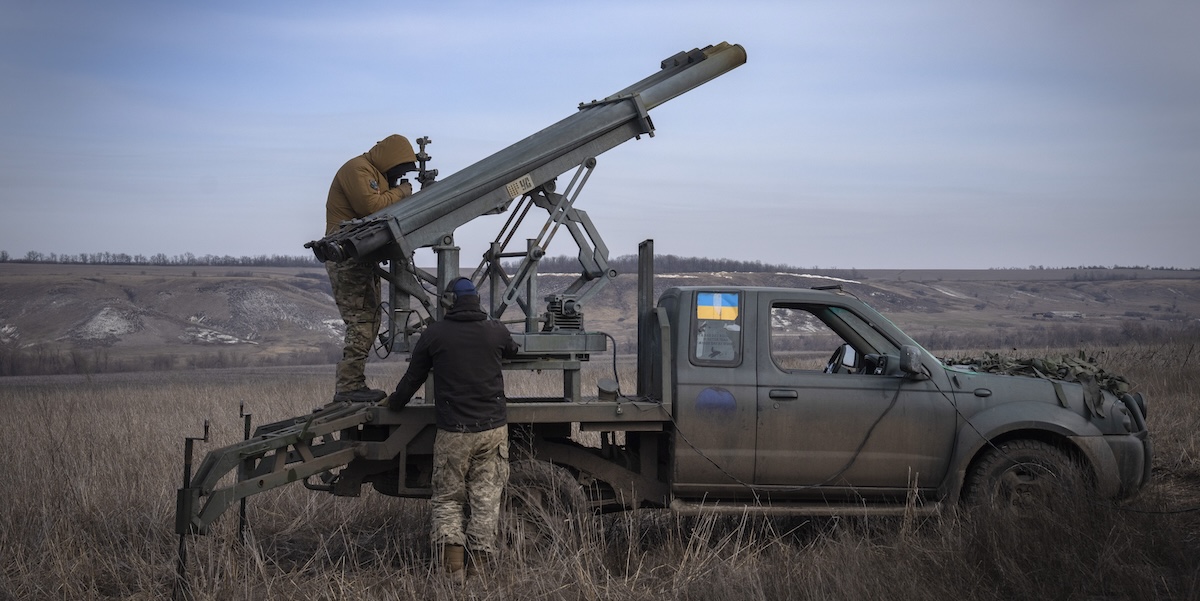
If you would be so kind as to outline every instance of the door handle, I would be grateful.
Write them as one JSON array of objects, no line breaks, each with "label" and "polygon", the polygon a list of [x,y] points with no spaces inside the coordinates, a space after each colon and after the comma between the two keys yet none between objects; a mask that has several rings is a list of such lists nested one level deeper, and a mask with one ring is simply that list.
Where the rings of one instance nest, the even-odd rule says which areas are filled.
[{"label": "door handle", "polygon": [[779,400],[794,400],[798,399],[798,392],[795,390],[773,389],[769,391],[769,398]]}]

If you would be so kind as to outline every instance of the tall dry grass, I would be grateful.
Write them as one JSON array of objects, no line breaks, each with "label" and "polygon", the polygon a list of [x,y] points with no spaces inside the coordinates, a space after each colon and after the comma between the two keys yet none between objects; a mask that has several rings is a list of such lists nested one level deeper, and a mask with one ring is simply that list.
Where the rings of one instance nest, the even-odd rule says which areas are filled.
[{"label": "tall dry grass", "polygon": [[[1095,349],[1107,370],[1129,376],[1148,396],[1157,455],[1155,483],[1128,508],[1081,502],[1070,510],[1017,516],[950,511],[933,518],[812,519],[706,515],[687,517],[656,509],[585,518],[568,524],[544,546],[507,551],[492,571],[457,589],[431,566],[427,502],[390,498],[367,491],[358,499],[339,499],[294,485],[250,498],[248,544],[239,543],[235,511],[223,517],[209,536],[189,538],[188,579],[195,599],[397,599],[420,598],[535,599],[1189,599],[1200,599],[1200,514],[1174,511],[1200,506],[1197,389],[1200,361],[1187,344]],[[211,442],[198,446],[200,452],[241,439],[238,403],[245,401],[257,424],[306,412],[328,400],[329,368],[313,370],[208,371],[0,380],[0,599],[161,599],[172,593],[178,537],[173,532],[174,494],[181,481],[183,436],[199,436],[204,418],[212,418]],[[597,360],[585,378],[587,388],[610,367]],[[509,379],[524,395],[547,385]],[[635,384],[627,371],[620,382],[627,393]],[[1059,352],[1042,348],[1025,354]]]}]

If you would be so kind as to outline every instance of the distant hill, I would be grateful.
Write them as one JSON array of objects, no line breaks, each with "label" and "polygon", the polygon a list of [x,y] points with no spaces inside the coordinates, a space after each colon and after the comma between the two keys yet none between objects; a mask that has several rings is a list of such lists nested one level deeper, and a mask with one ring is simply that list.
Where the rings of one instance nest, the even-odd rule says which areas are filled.
[{"label": "distant hill", "polygon": [[[332,299],[326,274],[320,267],[258,267],[73,265],[0,263],[0,375],[128,370],[331,363],[340,356],[342,325]],[[1200,312],[1200,272],[1139,269],[1024,270],[859,270],[824,273],[761,273],[727,272],[656,274],[656,295],[673,285],[739,285],[805,287],[838,284],[867,301],[931,349],[1116,343],[1131,338],[1186,335],[1196,337]],[[586,329],[612,333],[622,354],[634,351],[636,312],[636,273],[623,274],[595,296],[584,309]],[[541,274],[538,290],[551,294],[575,279],[573,274]]]}]

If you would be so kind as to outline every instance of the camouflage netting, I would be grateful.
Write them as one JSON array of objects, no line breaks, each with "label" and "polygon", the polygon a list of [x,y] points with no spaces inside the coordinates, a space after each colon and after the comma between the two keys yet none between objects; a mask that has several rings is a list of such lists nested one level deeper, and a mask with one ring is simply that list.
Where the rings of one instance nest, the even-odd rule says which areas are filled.
[{"label": "camouflage netting", "polygon": [[[962,358],[940,359],[946,365],[958,365],[970,367],[976,371],[989,373],[1035,377],[1057,381],[1076,382],[1083,386],[1085,404],[1094,413],[1102,416],[1101,390],[1107,390],[1118,397],[1131,392],[1132,386],[1124,376],[1109,373],[1099,366],[1095,358],[1087,356],[1082,350],[1074,357],[1063,355],[1057,360],[1049,358],[1013,358],[985,352],[982,358]],[[1060,387],[1055,382],[1055,390],[1060,402],[1067,407],[1064,395]]]}]

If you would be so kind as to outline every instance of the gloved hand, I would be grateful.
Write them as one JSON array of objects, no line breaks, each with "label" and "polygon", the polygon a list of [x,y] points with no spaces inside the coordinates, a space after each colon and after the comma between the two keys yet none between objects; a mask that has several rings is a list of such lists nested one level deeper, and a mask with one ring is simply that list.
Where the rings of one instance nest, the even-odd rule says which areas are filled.
[{"label": "gloved hand", "polygon": [[395,392],[393,392],[386,398],[386,404],[389,410],[398,411],[408,404],[409,400],[403,398]]},{"label": "gloved hand", "polygon": [[406,198],[413,194],[412,185],[408,180],[404,179],[394,185],[390,187],[393,189],[398,189],[402,190],[402,197]]}]

